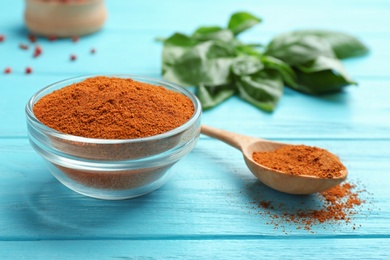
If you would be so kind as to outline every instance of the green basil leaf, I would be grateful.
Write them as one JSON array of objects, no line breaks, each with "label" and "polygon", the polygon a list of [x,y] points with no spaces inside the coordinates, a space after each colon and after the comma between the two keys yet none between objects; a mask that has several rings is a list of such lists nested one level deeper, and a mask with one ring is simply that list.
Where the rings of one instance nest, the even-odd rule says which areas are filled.
[{"label": "green basil leaf", "polygon": [[258,72],[264,68],[264,66],[260,60],[261,59],[256,58],[252,56],[240,56],[233,61],[232,66],[232,72],[236,75],[241,76],[253,74]]},{"label": "green basil leaf", "polygon": [[234,38],[232,31],[218,27],[213,26],[215,27],[201,27],[199,28],[193,33],[192,38],[201,41],[218,40],[226,42],[232,41]]},{"label": "green basil leaf", "polygon": [[344,87],[352,84],[357,85],[347,74],[342,64],[339,60],[327,57],[321,56],[316,59],[304,65],[296,67],[295,71],[297,76],[297,80],[298,84],[295,86],[289,86],[292,88],[305,93],[317,95],[340,91]]},{"label": "green basil leaf", "polygon": [[261,19],[249,13],[245,12],[237,12],[232,15],[229,21],[228,25],[228,29],[232,31],[234,35],[237,35],[246,30],[261,22]]},{"label": "green basil leaf", "polygon": [[353,36],[342,32],[333,31],[325,30],[300,30],[293,33],[299,35],[314,35],[323,39],[330,43],[335,53],[337,58],[342,59],[353,57],[361,56],[367,54],[369,50],[360,40]]},{"label": "green basil leaf", "polygon": [[326,70],[332,70],[339,74],[343,75],[345,78],[349,79],[349,78],[345,69],[343,65],[340,61],[340,60],[323,56],[319,56],[314,60],[302,65],[297,65],[296,67],[300,69],[302,71],[308,73],[316,72]]},{"label": "green basil leaf", "polygon": [[202,105],[202,109],[205,110],[210,109],[225,101],[227,99],[234,95],[236,91],[234,87],[230,84],[217,86],[205,86],[204,84],[200,84],[196,89],[196,94],[200,101]]},{"label": "green basil leaf", "polygon": [[226,28],[215,26],[207,26],[198,28],[191,36],[177,33],[166,39],[160,39],[164,44],[163,49],[162,74],[164,79],[186,86],[196,86],[196,93],[202,102],[204,110],[217,105],[233,95],[239,94],[241,98],[265,111],[272,111],[275,107],[283,92],[284,85],[309,94],[320,94],[337,91],[350,84],[356,84],[347,74],[342,64],[338,59],[358,56],[367,53],[367,47],[355,37],[340,32],[321,30],[302,30],[285,33],[274,37],[268,45],[264,46],[260,44],[244,44],[235,36],[261,22],[260,19],[247,12],[239,12],[232,15]]},{"label": "green basil leaf", "polygon": [[286,85],[295,86],[297,78],[295,73],[293,69],[286,63],[281,60],[278,59],[271,56],[265,56],[265,55],[261,57],[261,59],[266,69],[273,69],[279,72],[284,81]]},{"label": "green basil leaf", "polygon": [[176,33],[164,40],[164,45],[162,55],[162,62],[163,60],[162,69],[162,73],[164,74],[166,70],[167,70],[188,50],[193,47],[197,44],[197,41],[196,41],[189,37],[183,34],[179,33]]},{"label": "green basil leaf", "polygon": [[195,47],[198,48],[198,46],[201,51],[200,50],[200,55],[204,55],[207,59],[221,58],[225,58],[236,57],[237,53],[234,46],[232,44],[218,41],[210,41],[199,45]]},{"label": "green basil leaf", "polygon": [[164,70],[163,78],[170,81],[186,86],[197,86],[201,83],[211,86],[222,85],[230,82],[230,67],[236,54],[235,48],[226,43],[209,41],[198,44],[192,48],[186,50],[181,56],[176,59],[176,61]]},{"label": "green basil leaf", "polygon": [[336,57],[330,44],[326,41],[317,36],[309,35],[302,35],[291,33],[285,33],[274,38],[267,46],[265,53],[268,56],[272,56],[285,62],[290,65],[296,65],[303,64],[309,61],[314,59],[319,56]]},{"label": "green basil leaf", "polygon": [[167,46],[172,45],[176,46],[191,47],[199,43],[192,38],[188,36],[181,33],[176,33],[164,40],[164,45]]},{"label": "green basil leaf", "polygon": [[275,71],[264,70],[252,75],[241,76],[236,78],[236,84],[239,91],[240,97],[248,102],[261,109],[270,112],[274,110],[279,100],[283,93],[284,84],[280,74]]},{"label": "green basil leaf", "polygon": [[236,51],[241,55],[248,55],[258,57],[262,56],[261,55],[260,51],[257,49],[263,46],[258,44],[257,45],[253,44],[248,45],[240,44],[237,43],[235,49],[236,47]]},{"label": "green basil leaf", "polygon": [[183,54],[190,48],[186,47],[180,46],[175,46],[171,45],[173,46],[164,46],[162,53],[162,72],[163,74],[172,67]]}]

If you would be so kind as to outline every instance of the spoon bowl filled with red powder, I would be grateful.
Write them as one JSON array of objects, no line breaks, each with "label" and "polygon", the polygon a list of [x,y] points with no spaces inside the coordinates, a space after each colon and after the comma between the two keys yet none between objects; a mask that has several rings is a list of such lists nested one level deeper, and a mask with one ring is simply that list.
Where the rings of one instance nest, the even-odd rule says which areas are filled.
[{"label": "spoon bowl filled with red powder", "polygon": [[77,192],[92,197],[104,199],[125,199],[139,196],[150,192],[162,186],[172,175],[171,167],[194,148],[199,137],[201,109],[198,99],[189,91],[179,86],[162,80],[130,75],[110,75],[108,76],[87,76],[69,79],[52,84],[33,95],[27,104],[26,111],[29,139],[34,150],[46,160],[50,171],[64,185]]},{"label": "spoon bowl filled with red powder", "polygon": [[237,149],[241,150],[246,164],[252,173],[264,184],[276,190],[291,194],[297,194],[301,195],[321,192],[336,186],[342,182],[347,178],[348,172],[346,168],[341,162],[338,157],[326,150],[321,148],[302,145],[298,145],[276,142],[246,135],[231,132],[224,130],[202,125],[201,130],[202,134],[218,139]]}]

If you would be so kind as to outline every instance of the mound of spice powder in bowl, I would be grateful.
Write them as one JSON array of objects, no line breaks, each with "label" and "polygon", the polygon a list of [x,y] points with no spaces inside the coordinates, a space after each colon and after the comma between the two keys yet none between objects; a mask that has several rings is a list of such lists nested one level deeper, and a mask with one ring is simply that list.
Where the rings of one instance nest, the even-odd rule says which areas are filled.
[{"label": "mound of spice powder in bowl", "polygon": [[[129,78],[99,76],[88,78],[53,91],[39,99],[33,107],[33,112],[37,119],[45,125],[62,133],[68,134],[70,138],[51,136],[50,140],[53,146],[60,152],[89,162],[110,161],[124,161],[142,159],[165,152],[192,141],[199,132],[199,126],[195,125],[173,134],[162,137],[147,139],[166,133],[183,125],[193,117],[195,110],[193,101],[185,95],[165,87],[137,81]],[[133,169],[119,170],[97,170],[80,167],[76,168],[55,164],[51,167],[53,173],[57,171],[53,166],[57,168],[68,177],[77,183],[93,189],[100,189],[119,190],[141,188],[162,178],[166,172],[176,161],[172,159],[172,163],[163,162],[158,165],[143,165]],[[102,140],[110,141],[108,144]]]},{"label": "mound of spice powder in bowl", "polygon": [[287,145],[273,151],[265,152],[254,152],[252,156],[254,161],[269,168],[294,175],[303,175],[314,176],[322,178],[335,178],[341,176],[342,171],[346,169],[345,167],[335,155],[326,150],[321,148],[303,145]]},{"label": "mound of spice powder in bowl", "polygon": [[44,124],[60,132],[83,137],[105,139],[129,139],[146,137],[165,133],[187,122],[194,113],[194,107],[191,100],[182,94],[156,86],[126,78],[121,78],[98,76],[65,87],[43,97],[34,105],[33,111],[36,117]]}]

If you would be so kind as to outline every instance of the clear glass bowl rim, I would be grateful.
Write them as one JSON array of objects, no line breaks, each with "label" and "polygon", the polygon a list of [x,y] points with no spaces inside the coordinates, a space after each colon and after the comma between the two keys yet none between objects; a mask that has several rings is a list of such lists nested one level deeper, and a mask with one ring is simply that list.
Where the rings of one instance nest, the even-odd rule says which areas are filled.
[{"label": "clear glass bowl rim", "polygon": [[[28,101],[25,110],[29,121],[42,132],[48,135],[65,140],[85,143],[98,144],[105,144],[109,145],[114,144],[126,144],[159,140],[173,136],[182,132],[191,127],[197,120],[200,116],[202,111],[200,102],[194,94],[188,90],[174,83],[163,80],[150,77],[130,74],[92,74],[88,75],[80,76],[65,79],[51,84],[41,89],[32,96]],[[190,98],[194,106],[194,113],[188,121],[182,125],[176,128],[164,133],[148,137],[128,139],[108,139],[90,138],[72,135],[60,132],[41,123],[34,114],[32,109],[34,104],[42,97],[38,98],[42,93],[61,84],[65,84],[69,81],[69,85],[91,77],[95,77],[98,76],[114,77],[125,78],[129,78],[136,81],[145,82],[149,84],[156,85],[168,86],[173,90],[182,94]]]}]

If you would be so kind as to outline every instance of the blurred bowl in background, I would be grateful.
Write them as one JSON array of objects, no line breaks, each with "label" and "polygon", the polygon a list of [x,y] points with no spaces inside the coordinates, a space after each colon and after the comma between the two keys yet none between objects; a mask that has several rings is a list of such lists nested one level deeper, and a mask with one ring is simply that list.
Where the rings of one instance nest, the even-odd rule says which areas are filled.
[{"label": "blurred bowl in background", "polygon": [[86,35],[98,31],[103,25],[107,16],[107,12],[104,0],[72,0],[66,1],[62,0],[26,0],[24,19],[27,27],[32,34],[50,37],[70,37]]}]

